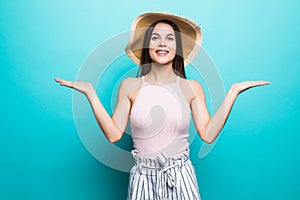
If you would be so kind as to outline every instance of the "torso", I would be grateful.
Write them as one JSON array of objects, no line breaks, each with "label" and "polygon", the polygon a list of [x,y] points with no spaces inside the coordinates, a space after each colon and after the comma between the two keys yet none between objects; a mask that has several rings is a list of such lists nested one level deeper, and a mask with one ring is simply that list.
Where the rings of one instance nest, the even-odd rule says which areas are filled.
[{"label": "torso", "polygon": [[190,105],[193,98],[193,94],[189,80],[183,79],[176,75],[175,80],[162,84],[149,81],[147,77],[144,76],[139,78],[131,78],[128,82],[129,87],[128,88],[131,106],[130,105],[129,115],[134,148],[139,155],[154,158],[158,155],[159,152],[163,152],[172,157],[175,157],[187,151],[189,145],[188,140],[188,129],[191,117],[191,107]]},{"label": "torso", "polygon": [[[192,105],[190,103],[195,96],[193,92],[192,91],[189,81],[180,77],[179,78],[179,85],[182,93],[185,98],[186,102],[187,100],[188,105]],[[141,77],[137,78],[131,78],[131,86],[129,90],[130,91],[129,98],[131,103],[131,107],[135,102],[136,98],[139,93],[142,82]],[[145,79],[147,79],[146,77],[145,75]]]}]

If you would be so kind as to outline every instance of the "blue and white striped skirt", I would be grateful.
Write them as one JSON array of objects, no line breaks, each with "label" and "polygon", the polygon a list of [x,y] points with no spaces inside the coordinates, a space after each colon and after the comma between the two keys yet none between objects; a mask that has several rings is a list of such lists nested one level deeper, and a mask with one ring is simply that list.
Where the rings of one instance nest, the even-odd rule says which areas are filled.
[{"label": "blue and white striped skirt", "polygon": [[134,150],[131,152],[135,159],[135,164],[132,168],[130,172],[128,191],[127,200],[200,200],[200,194],[197,181],[194,167],[191,162],[188,151],[179,156],[175,158],[168,158],[165,154],[161,153],[155,159],[138,156]]}]

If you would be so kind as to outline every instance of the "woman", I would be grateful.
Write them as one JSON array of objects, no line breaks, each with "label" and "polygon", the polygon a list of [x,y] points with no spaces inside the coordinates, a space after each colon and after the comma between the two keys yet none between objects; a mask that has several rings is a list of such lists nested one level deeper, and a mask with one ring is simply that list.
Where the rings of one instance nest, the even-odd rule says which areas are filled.
[{"label": "woman", "polygon": [[132,154],[135,159],[135,165],[131,168],[127,199],[200,199],[200,194],[194,168],[189,157],[188,130],[191,113],[199,136],[204,142],[212,143],[217,137],[224,125],[236,98],[241,92],[252,87],[269,84],[269,81],[248,81],[232,84],[223,102],[211,118],[207,109],[204,92],[199,82],[192,80],[186,80],[184,68],[196,55],[200,48],[202,39],[200,27],[191,20],[168,13],[144,13],[135,19],[131,28],[131,36],[125,51],[128,55],[140,68],[140,78],[128,78],[122,81],[119,90],[117,104],[112,117],[110,117],[101,103],[91,83],[79,81],[72,82],[57,78],[55,80],[63,86],[73,88],[85,94],[90,103],[98,123],[106,137],[112,143],[119,141],[124,133],[129,116],[134,147]]}]

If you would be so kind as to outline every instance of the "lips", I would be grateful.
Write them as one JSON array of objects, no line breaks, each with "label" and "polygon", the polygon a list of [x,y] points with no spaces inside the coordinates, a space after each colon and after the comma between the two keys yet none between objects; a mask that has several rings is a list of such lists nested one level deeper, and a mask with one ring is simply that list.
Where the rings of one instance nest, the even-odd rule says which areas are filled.
[{"label": "lips", "polygon": [[166,50],[164,50],[159,49],[155,51],[157,55],[158,54],[160,56],[165,56],[170,52]]}]

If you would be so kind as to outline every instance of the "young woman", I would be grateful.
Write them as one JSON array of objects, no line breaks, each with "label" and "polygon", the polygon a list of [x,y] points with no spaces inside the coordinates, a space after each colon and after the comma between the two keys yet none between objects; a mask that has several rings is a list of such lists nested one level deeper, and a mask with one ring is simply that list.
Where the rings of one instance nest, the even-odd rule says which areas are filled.
[{"label": "young woman", "polygon": [[239,93],[252,87],[265,85],[271,83],[267,81],[248,81],[232,84],[224,100],[214,115],[210,117],[205,101],[205,96],[201,84],[194,80],[187,80],[185,74],[184,67],[191,62],[200,48],[202,39],[200,26],[190,20],[173,14],[152,12],[143,14],[137,17],[132,24],[130,39],[126,48],[126,53],[140,68],[140,73],[137,78],[128,78],[122,81],[119,89],[117,105],[111,118],[101,103],[91,83],[80,81],[72,82],[57,78],[55,79],[62,86],[73,88],[85,94],[90,103],[98,123],[107,139],[113,143],[121,139],[126,127],[129,117],[134,147],[132,154],[136,161],[130,172],[130,176],[127,199],[135,199],[139,200],[146,199],[174,199],[178,200],[201,199],[194,167],[189,158],[188,130],[191,113],[198,133],[204,142],[211,143],[215,140],[223,127],[229,114],[233,104]]}]

